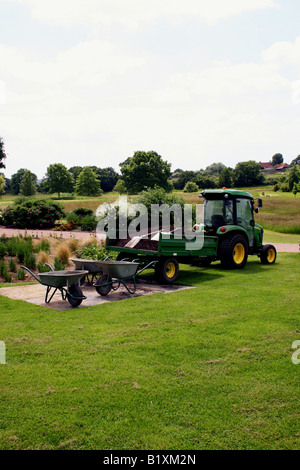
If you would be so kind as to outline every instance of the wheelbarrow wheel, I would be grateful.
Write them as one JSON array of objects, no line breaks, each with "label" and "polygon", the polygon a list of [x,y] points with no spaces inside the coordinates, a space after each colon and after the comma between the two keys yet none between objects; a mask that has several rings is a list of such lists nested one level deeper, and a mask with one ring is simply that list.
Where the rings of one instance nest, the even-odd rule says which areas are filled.
[{"label": "wheelbarrow wheel", "polygon": [[104,296],[108,295],[110,293],[112,286],[110,282],[111,282],[111,278],[107,275],[105,275],[103,274],[98,277],[94,285],[95,285],[96,290],[99,295]]},{"label": "wheelbarrow wheel", "polygon": [[77,282],[76,284],[74,284],[69,288],[69,292],[67,294],[67,299],[68,301],[72,307],[78,307],[82,302],[83,298],[83,294],[81,288]]}]

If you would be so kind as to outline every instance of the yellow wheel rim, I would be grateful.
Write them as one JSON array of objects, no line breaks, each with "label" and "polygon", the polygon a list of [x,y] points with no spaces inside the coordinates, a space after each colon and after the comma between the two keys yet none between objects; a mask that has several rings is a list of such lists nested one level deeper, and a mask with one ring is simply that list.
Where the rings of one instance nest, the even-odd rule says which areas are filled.
[{"label": "yellow wheel rim", "polygon": [[272,248],[271,247],[268,251],[267,259],[269,263],[273,263],[275,261],[276,255],[275,250]]},{"label": "yellow wheel rim", "polygon": [[175,264],[173,262],[169,262],[166,268],[166,273],[167,277],[171,279],[175,274],[176,272]]},{"label": "yellow wheel rim", "polygon": [[243,245],[244,244],[239,243],[235,246],[234,250],[233,255],[234,262],[237,264],[241,264],[244,260],[245,256],[245,249]]}]

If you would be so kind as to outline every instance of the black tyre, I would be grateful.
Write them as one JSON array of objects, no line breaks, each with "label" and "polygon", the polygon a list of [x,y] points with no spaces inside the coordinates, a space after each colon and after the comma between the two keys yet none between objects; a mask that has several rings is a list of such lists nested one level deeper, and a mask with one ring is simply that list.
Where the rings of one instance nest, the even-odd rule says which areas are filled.
[{"label": "black tyre", "polygon": [[83,299],[83,294],[80,286],[77,282],[76,284],[73,284],[69,289],[69,293],[67,293],[67,299],[68,301],[72,307],[77,307],[81,304]]},{"label": "black tyre", "polygon": [[108,276],[103,274],[98,277],[94,285],[95,285],[96,290],[99,295],[104,296],[108,295],[110,293],[112,286],[110,282],[111,282],[111,278]]},{"label": "black tyre", "polygon": [[276,248],[272,245],[264,245],[263,247],[260,256],[262,265],[263,264],[274,264],[276,260],[277,254]]},{"label": "black tyre", "polygon": [[178,276],[179,266],[177,260],[174,258],[165,258],[165,259],[158,261],[155,266],[155,276],[158,282],[162,283],[163,284],[170,284],[174,282],[177,278]]},{"label": "black tyre", "polygon": [[248,255],[248,245],[244,237],[240,235],[233,235],[227,238],[222,242],[220,250],[220,257],[222,266],[227,269],[240,269],[244,267],[247,261]]}]

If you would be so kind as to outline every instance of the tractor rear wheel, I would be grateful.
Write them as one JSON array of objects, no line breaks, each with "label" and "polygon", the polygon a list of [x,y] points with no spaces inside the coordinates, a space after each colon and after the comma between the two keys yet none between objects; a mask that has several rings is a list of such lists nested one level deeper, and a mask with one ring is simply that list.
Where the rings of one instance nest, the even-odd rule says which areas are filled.
[{"label": "tractor rear wheel", "polygon": [[221,263],[224,268],[229,269],[240,269],[244,267],[247,261],[248,255],[248,245],[244,237],[240,235],[233,235],[227,238],[222,242],[220,252]]},{"label": "tractor rear wheel", "polygon": [[264,264],[274,264],[276,260],[277,255],[276,248],[272,245],[264,245],[262,249],[260,257],[261,259],[261,263]]},{"label": "tractor rear wheel", "polygon": [[155,268],[155,276],[158,282],[162,283],[163,284],[170,284],[174,282],[177,278],[178,276],[179,266],[177,260],[174,258],[164,258],[156,263]]}]

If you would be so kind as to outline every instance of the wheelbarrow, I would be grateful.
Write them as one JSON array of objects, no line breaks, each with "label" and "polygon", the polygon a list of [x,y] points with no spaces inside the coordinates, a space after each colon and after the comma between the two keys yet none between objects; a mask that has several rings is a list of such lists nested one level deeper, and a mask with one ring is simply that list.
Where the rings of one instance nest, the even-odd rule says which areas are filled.
[{"label": "wheelbarrow", "polygon": [[[70,262],[71,260],[73,262],[75,266],[75,270],[84,270],[88,271],[88,274],[83,277],[82,278],[80,282],[82,286],[86,279],[88,283],[88,285],[92,286],[95,282],[95,280],[99,274],[102,274],[102,270],[100,264],[103,261],[78,258],[70,258]],[[109,257],[106,257],[104,261],[105,261],[110,258],[111,258],[111,256],[107,256]]]},{"label": "wheelbarrow", "polygon": [[[152,261],[138,271],[140,263],[135,261],[123,261],[99,261],[99,266],[101,267],[102,273],[97,279],[94,285],[98,294],[105,296],[109,294],[111,290],[116,291],[122,284],[130,294],[134,294],[136,291],[136,277],[142,273],[145,270],[154,265],[158,261]],[[127,284],[128,281],[133,281],[133,288],[129,287]]]},{"label": "wheelbarrow", "polygon": [[45,303],[49,303],[58,289],[61,292],[62,300],[68,300],[68,301],[72,307],[76,307],[80,305],[82,301],[86,299],[81,290],[80,283],[81,278],[88,274],[88,271],[66,270],[55,271],[52,266],[47,263],[45,264],[50,267],[51,271],[43,273],[38,273],[37,276],[28,268],[24,266],[20,266],[27,271],[41,284],[47,287],[45,298]]}]

